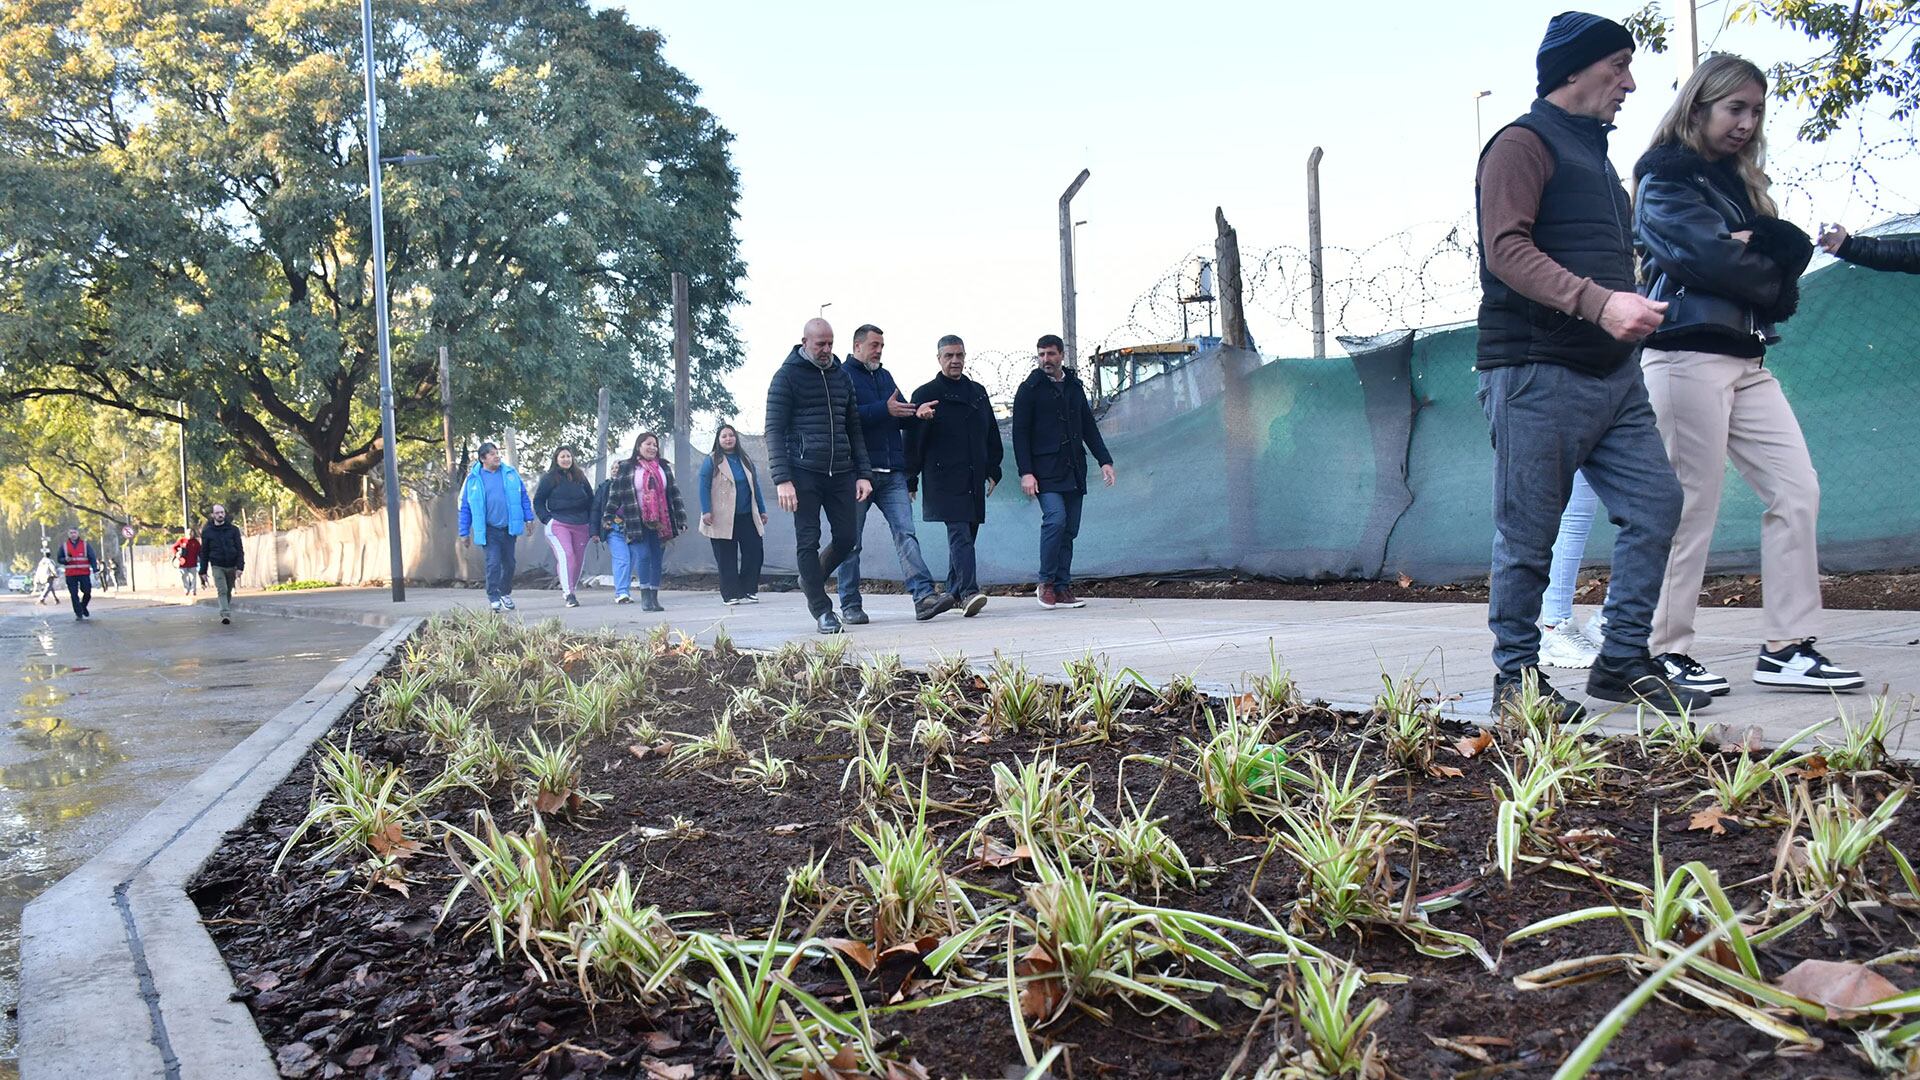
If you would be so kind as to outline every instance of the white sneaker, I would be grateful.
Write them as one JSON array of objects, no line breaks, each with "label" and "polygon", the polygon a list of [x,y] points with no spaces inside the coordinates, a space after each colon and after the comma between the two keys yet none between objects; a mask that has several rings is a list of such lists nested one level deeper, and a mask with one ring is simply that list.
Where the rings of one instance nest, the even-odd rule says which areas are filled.
[{"label": "white sneaker", "polygon": [[1569,621],[1542,631],[1538,657],[1540,665],[1569,669],[1585,669],[1591,667],[1598,654],[1598,649],[1591,645]]},{"label": "white sneaker", "polygon": [[1578,631],[1579,636],[1596,652],[1604,646],[1606,621],[1603,609],[1595,611]]},{"label": "white sneaker", "polygon": [[502,602],[498,600],[489,601],[490,610],[495,613],[500,613],[503,609]]},{"label": "white sneaker", "polygon": [[1835,691],[1861,689],[1864,685],[1864,679],[1860,672],[1835,665],[1814,648],[1815,639],[1810,637],[1789,645],[1778,652],[1769,652],[1762,647],[1752,680],[1761,685],[1784,688]]},{"label": "white sneaker", "polygon": [[513,599],[509,596],[502,596],[500,603],[508,611],[515,610],[515,604]]}]

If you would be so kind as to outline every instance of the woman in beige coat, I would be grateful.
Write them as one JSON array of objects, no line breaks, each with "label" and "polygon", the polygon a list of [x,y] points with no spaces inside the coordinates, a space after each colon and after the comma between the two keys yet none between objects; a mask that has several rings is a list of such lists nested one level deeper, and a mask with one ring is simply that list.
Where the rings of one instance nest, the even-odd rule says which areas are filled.
[{"label": "woman in beige coat", "polygon": [[763,535],[768,516],[752,460],[741,446],[736,428],[725,423],[718,429],[711,455],[701,463],[698,486],[701,511],[700,533],[710,538],[720,576],[722,600],[729,605],[758,602],[757,592],[763,556]]}]

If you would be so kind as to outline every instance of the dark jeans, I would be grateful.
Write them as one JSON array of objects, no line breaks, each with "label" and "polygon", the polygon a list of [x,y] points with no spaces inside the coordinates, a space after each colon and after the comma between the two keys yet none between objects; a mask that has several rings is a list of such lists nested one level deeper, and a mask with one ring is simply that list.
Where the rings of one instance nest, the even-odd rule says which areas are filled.
[{"label": "dark jeans", "polygon": [[516,571],[515,539],[506,528],[488,525],[486,529],[486,542],[484,546],[487,599],[491,602],[511,595]]},{"label": "dark jeans", "polygon": [[1638,363],[1631,360],[1603,379],[1559,365],[1540,363],[1490,369],[1479,374],[1479,398],[1490,424],[1494,450],[1493,513],[1495,527],[1488,621],[1496,640],[1493,656],[1500,672],[1511,674],[1538,663],[1539,618],[1561,516],[1568,503],[1576,470],[1582,472],[1618,527],[1609,592],[1605,603],[1606,639],[1601,653],[1614,658],[1644,655],[1683,495],[1659,436]]},{"label": "dark jeans", "polygon": [[1037,495],[1043,517],[1040,538],[1040,582],[1062,588],[1070,586],[1074,542],[1080,527],[1084,492],[1042,492]]},{"label": "dark jeans", "polygon": [[91,576],[67,576],[66,581],[73,610],[76,616],[88,615],[92,591]]},{"label": "dark jeans", "polygon": [[737,599],[757,593],[763,557],[763,539],[757,529],[755,513],[735,514],[732,526],[733,539],[710,538],[718,568],[721,595],[724,600]]},{"label": "dark jeans", "polygon": [[977,580],[975,541],[981,524],[974,522],[947,522],[946,527],[949,552],[949,569],[946,580],[947,592],[959,602],[980,591]]},{"label": "dark jeans", "polygon": [[[832,603],[825,590],[825,579],[856,546],[855,521],[855,488],[857,477],[852,471],[832,475],[796,467],[790,479],[794,485],[797,502],[795,517],[796,565],[802,589],[807,598],[811,615],[816,618],[832,610]],[[825,512],[830,538],[827,549],[821,550],[821,515]]]}]

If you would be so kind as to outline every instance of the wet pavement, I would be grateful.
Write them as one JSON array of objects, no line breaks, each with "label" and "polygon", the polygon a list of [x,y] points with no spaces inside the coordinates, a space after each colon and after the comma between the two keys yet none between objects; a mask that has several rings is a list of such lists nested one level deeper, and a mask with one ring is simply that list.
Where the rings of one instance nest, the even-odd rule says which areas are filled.
[{"label": "wet pavement", "polygon": [[65,604],[36,607],[28,596],[0,598],[0,815],[0,1013],[0,1080],[13,1080],[20,915],[26,904],[295,699],[378,633],[368,626],[270,616],[241,616],[234,626],[222,627],[209,608],[95,598],[92,621],[77,624]]}]

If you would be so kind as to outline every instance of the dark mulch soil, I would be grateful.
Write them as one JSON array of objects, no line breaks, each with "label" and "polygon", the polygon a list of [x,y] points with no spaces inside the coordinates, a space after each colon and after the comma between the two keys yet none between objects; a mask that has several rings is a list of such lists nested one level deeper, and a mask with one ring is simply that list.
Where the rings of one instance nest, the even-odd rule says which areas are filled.
[{"label": "dark mulch soil", "polygon": [[[440,929],[434,923],[452,882],[444,858],[416,859],[411,897],[364,885],[340,866],[268,868],[307,806],[312,772],[303,765],[237,830],[192,886],[193,895],[286,1076],[645,1076],[644,1059],[694,1065],[700,1076],[728,1074],[723,1042],[703,1005],[587,1004],[571,982],[537,983],[519,957],[495,958],[484,933],[464,936],[480,910],[469,891]],[[1438,924],[1475,935],[1500,962],[1494,973],[1470,959],[1429,960],[1389,931],[1325,942],[1371,971],[1405,973],[1409,984],[1379,989],[1392,1009],[1377,1031],[1391,1067],[1401,1077],[1546,1076],[1633,983],[1624,975],[1556,991],[1519,992],[1513,976],[1555,960],[1631,948],[1619,922],[1597,922],[1502,949],[1505,934],[1551,914],[1606,901],[1593,885],[1558,871],[1523,872],[1510,886],[1490,869],[1492,753],[1466,758],[1449,748],[1438,759],[1461,774],[1391,778],[1380,791],[1383,809],[1417,820],[1435,844],[1417,863],[1421,894],[1463,885],[1463,904],[1436,917]],[[608,841],[662,910],[717,912],[701,926],[763,933],[782,895],[784,870],[830,849],[835,880],[846,881],[850,824],[866,821],[858,800],[838,790],[848,737],[781,739],[758,721],[741,732],[742,742],[802,762],[808,772],[777,796],[742,792],[700,775],[667,776],[659,756],[638,760],[619,736],[590,747],[592,788],[613,797],[598,814],[551,825],[575,859]],[[1616,759],[1630,767],[1596,799],[1565,810],[1564,826],[1613,834],[1595,856],[1608,872],[1642,882],[1649,876],[1655,810],[1667,867],[1700,858],[1718,869],[1738,905],[1757,907],[1774,864],[1780,827],[1735,827],[1724,837],[1689,829],[1688,803],[1702,783],[1655,767],[1624,747]],[[1657,1000],[1636,1018],[1601,1067],[1611,1076],[1865,1077],[1875,1074],[1851,1052],[1852,1034],[1837,1026],[1818,1026],[1826,1048],[1808,1056],[1782,1053],[1772,1039],[1725,1015]],[[1177,1016],[1142,1017],[1121,1006],[1111,1027],[1081,1016],[1036,1033],[1042,1044],[1068,1043],[1071,1077],[1218,1077],[1248,1037],[1253,1013],[1225,999],[1202,1005],[1225,1029],[1217,1035]],[[1197,892],[1170,892],[1166,904],[1243,917],[1250,892],[1283,918],[1297,883],[1278,857],[1255,879],[1265,838],[1258,822],[1242,819],[1230,835],[1203,810],[1190,780],[1168,778],[1155,806],[1194,864],[1220,867]],[[896,1057],[919,1059],[933,1076],[999,1077],[1021,1061],[1004,998],[984,997],[878,1020]],[[991,797],[990,762],[1024,760],[1047,741],[1022,735],[960,745],[952,762],[923,762],[904,737],[914,720],[907,704],[891,710],[898,760],[913,778],[926,766],[934,799],[983,811]],[[1113,805],[1116,770],[1125,753],[1164,754],[1205,726],[1196,706],[1161,715],[1139,691],[1123,743],[1063,748],[1062,763],[1087,762],[1102,806]],[[1914,943],[1914,932],[1887,915],[1807,924],[1764,955],[1771,975],[1806,957],[1864,960]],[[750,663],[739,658],[710,664],[721,685],[677,672],[660,677],[663,729],[701,733],[725,700],[724,684],[745,685]],[[1356,718],[1307,708],[1291,726],[1296,748],[1321,747],[1337,762],[1358,751],[1369,770],[1389,771],[1378,747],[1356,739]],[[438,770],[417,736],[385,736],[361,728],[353,745],[374,759],[404,763],[418,783]],[[1019,893],[1019,867],[961,870],[957,856],[948,867],[977,885]],[[1143,803],[1163,782],[1159,769],[1130,761],[1126,784]],[[504,788],[487,804],[505,829],[529,823]],[[1905,850],[1920,853],[1920,821],[1906,813],[1889,835]],[[450,795],[435,815],[464,825],[478,798]],[[978,815],[935,812],[942,840],[954,839]],[[1433,1043],[1482,1036],[1485,1064]],[[1273,1048],[1270,1024],[1252,1036],[1249,1070]],[[698,832],[648,840],[641,828],[664,829],[679,816]],[[868,927],[837,914],[827,932],[865,938]],[[488,718],[503,736],[523,728],[527,718],[502,712]],[[1882,971],[1903,987],[1920,983],[1915,969],[1891,964]],[[1892,782],[1867,779],[1861,791],[1876,802]],[[988,952],[979,966],[989,976],[1005,969]],[[816,987],[832,983],[824,967],[812,973]],[[361,719],[357,706],[335,737]]]},{"label": "dark mulch soil", "polygon": [[[1372,601],[1435,603],[1485,603],[1488,597],[1486,581],[1431,585],[1382,580],[1295,581],[1225,575],[1193,574],[1080,580],[1073,587],[1078,595],[1099,598]],[[1920,611],[1920,568],[1903,570],[1823,575],[1822,592],[1824,606],[1831,609]],[[1702,590],[1702,607],[1760,608],[1762,595],[1759,575],[1718,575],[1707,578]],[[1599,606],[1606,595],[1607,575],[1589,572],[1576,595],[1576,604]],[[715,575],[681,575],[670,581],[670,587],[718,591],[718,580]],[[863,580],[862,591],[880,596],[902,593],[899,581]],[[765,579],[762,591],[783,592],[798,588],[791,575]],[[1032,595],[1031,584],[989,587],[986,591],[995,595]]]}]

